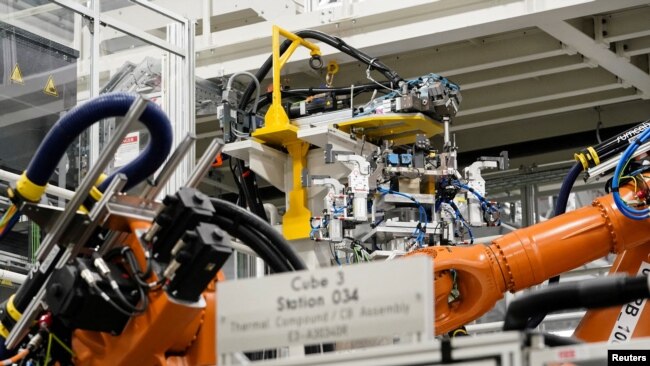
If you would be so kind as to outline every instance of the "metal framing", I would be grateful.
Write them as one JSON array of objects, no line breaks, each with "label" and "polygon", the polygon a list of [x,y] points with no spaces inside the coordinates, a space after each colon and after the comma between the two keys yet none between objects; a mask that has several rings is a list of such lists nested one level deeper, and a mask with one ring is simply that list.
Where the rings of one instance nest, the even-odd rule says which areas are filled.
[{"label": "metal framing", "polygon": [[[429,365],[450,364],[442,360],[443,347],[439,339],[418,344],[412,344],[406,343],[360,349],[349,352],[338,352],[315,355],[256,362],[256,364],[267,366],[328,365],[332,366],[347,365],[364,366],[395,365]],[[499,365],[510,366],[521,365],[524,358],[522,350],[522,336],[516,332],[507,332],[499,334],[495,334],[473,337],[460,337],[450,340],[449,354],[455,365]]]},{"label": "metal framing", "polygon": [[[109,16],[101,14],[96,7],[99,7],[99,0],[91,0],[92,8],[90,9],[78,4],[70,0],[50,0],[54,3],[86,17],[92,20],[99,19],[99,23],[107,26],[162,49],[182,57],[187,57],[187,50],[182,49],[127,24],[119,21]],[[139,1],[132,1],[134,2],[178,22],[187,26],[189,21],[147,2]]]},{"label": "metal framing", "polygon": [[[92,98],[98,96],[99,92],[99,69],[97,60],[99,60],[100,48],[100,40],[98,36],[100,31],[100,23],[96,21],[92,21],[91,24],[92,29],[91,44],[90,83],[90,91],[89,96]],[[90,129],[89,146],[89,156],[88,160],[90,165],[95,164],[99,156],[99,142],[100,128],[99,124],[93,124]],[[99,0],[92,0],[91,5],[92,7],[93,19],[98,19],[100,14],[100,7]]]},{"label": "metal framing", "polygon": [[164,8],[157,5],[150,1],[140,0],[131,0],[131,2],[153,11],[170,19],[181,23],[185,23],[189,20]]},{"label": "metal framing", "polygon": [[[114,18],[101,12],[100,5],[100,0],[89,0],[87,7],[71,0],[51,0],[54,4],[72,11],[90,21],[90,65],[89,98],[99,95],[100,87],[99,83],[100,69],[99,65],[100,53],[100,34],[102,25],[135,38],[169,53],[168,59],[175,64],[163,78],[170,79],[173,71],[175,79],[181,76],[174,87],[174,98],[169,100],[169,106],[180,111],[172,120],[175,125],[174,129],[193,133],[195,125],[195,116],[192,108],[187,108],[194,105],[194,63],[195,59],[194,44],[194,22],[166,9],[148,1],[140,0],[133,0],[132,3],[163,16],[173,22],[168,30],[168,40],[162,40],[146,32]],[[98,124],[94,124],[90,129],[89,152],[89,164],[93,165],[97,160],[100,148],[99,139],[100,129]],[[181,166],[181,171],[192,169],[194,161],[194,153],[193,148],[186,160]]]},{"label": "metal framing", "polygon": [[[169,54],[163,61],[163,102],[172,121],[186,121],[186,123],[173,123],[174,146],[178,145],[182,139],[189,135],[194,137],[196,128],[195,119],[195,109],[187,106],[195,106],[194,83],[194,70],[193,63],[183,62],[183,58],[175,54]],[[186,22],[185,24],[173,23],[167,26],[168,38],[173,45],[185,49],[187,53],[193,55],[194,22]],[[177,166],[175,176],[168,180],[162,193],[173,193],[185,183],[185,179],[193,169],[195,162],[195,147],[192,143],[188,152]],[[182,77],[171,77],[178,75]],[[187,93],[188,89],[192,92]]]}]

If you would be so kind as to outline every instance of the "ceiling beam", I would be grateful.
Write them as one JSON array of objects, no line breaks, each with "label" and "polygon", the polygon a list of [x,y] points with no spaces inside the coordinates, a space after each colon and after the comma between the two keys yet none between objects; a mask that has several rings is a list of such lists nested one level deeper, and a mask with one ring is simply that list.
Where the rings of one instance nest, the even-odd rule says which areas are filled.
[{"label": "ceiling beam", "polygon": [[600,87],[605,85],[618,84],[619,80],[609,72],[601,68],[595,68],[593,69],[583,69],[572,72],[570,75],[560,74],[547,75],[536,79],[532,79],[522,80],[510,83],[507,86],[491,87],[489,93],[482,89],[471,90],[463,92],[463,101],[461,104],[461,111],[472,110],[477,108],[488,107],[493,105],[516,102],[517,100],[521,100],[537,98],[544,98],[555,94]]},{"label": "ceiling beam", "polygon": [[[634,100],[628,102],[608,105],[598,109],[592,108],[583,109],[512,122],[505,125],[489,126],[472,130],[468,129],[455,133],[457,144],[462,152],[495,148],[506,145],[524,143],[531,140],[545,139],[589,131],[593,133],[595,141],[597,123],[602,121],[602,127],[601,136],[605,139],[610,137],[602,132],[615,127],[639,122],[648,118],[647,113],[650,107],[650,100]],[[461,122],[453,121],[460,126]],[[600,96],[599,100],[606,99]]]},{"label": "ceiling beam", "polygon": [[624,55],[628,58],[634,56],[642,55],[650,53],[650,36],[644,37],[622,41],[623,45],[623,50]]},{"label": "ceiling beam", "polygon": [[[503,2],[438,1],[401,9],[402,3],[391,0],[376,0],[372,6],[359,2],[350,17],[332,20],[321,18],[321,14],[310,13],[287,16],[278,23],[292,30],[311,28],[339,35],[352,45],[377,57],[495,34],[529,27],[533,24],[550,19],[559,20],[567,19],[646,4],[647,0],[621,0],[617,1],[593,0],[539,0],[534,2],[534,7],[529,0],[518,0]],[[271,25],[268,21],[224,31],[213,33],[214,45],[199,50],[200,55],[197,65],[197,75],[204,78],[210,78],[239,71],[257,69],[267,57],[270,51]],[[292,62],[303,61],[309,57],[308,52],[294,54]],[[321,47],[326,56],[341,54],[330,47]],[[381,13],[376,12],[388,7],[390,2],[395,9]],[[415,9],[420,11],[415,15],[403,16]],[[444,4],[448,9],[439,11]],[[214,56],[210,57],[210,51],[214,51]]]},{"label": "ceiling beam", "polygon": [[603,41],[609,43],[646,36],[650,35],[650,28],[648,27],[650,16],[650,6],[645,7],[613,14],[602,18],[606,21],[602,28],[608,33],[603,36]]},{"label": "ceiling beam", "polygon": [[537,78],[545,76],[594,67],[589,61],[585,59],[580,55],[569,57],[556,57],[519,64],[523,67],[510,66],[482,71],[458,76],[453,81],[458,83],[463,91],[486,87],[528,79]]},{"label": "ceiling beam", "polygon": [[459,68],[456,68],[448,70],[441,70],[435,72],[446,77],[447,77],[479,71],[492,68],[496,68],[521,63],[568,54],[568,52],[561,48],[558,49],[523,55],[518,57],[506,58],[505,57],[501,60]]},{"label": "ceiling beam", "polygon": [[211,186],[230,193],[239,193],[235,186],[230,184],[228,184],[206,177],[204,177],[201,181],[202,184],[207,184],[205,185]]},{"label": "ceiling beam", "polygon": [[218,119],[216,115],[208,115],[204,116],[197,116],[196,120],[196,124],[211,123],[218,123]]},{"label": "ceiling beam", "polygon": [[[223,131],[221,129],[217,129],[219,130],[201,133],[196,135],[196,138],[200,140],[201,139],[208,139],[223,135]],[[218,125],[215,125],[215,127],[218,127]]]},{"label": "ceiling beam", "polygon": [[457,124],[451,127],[451,131],[454,132],[471,129],[499,125],[505,123],[510,122],[534,118],[548,115],[589,108],[610,104],[619,103],[627,101],[639,99],[641,96],[634,94],[630,94],[611,98],[595,100],[587,102],[575,104],[554,108],[547,108],[532,112],[485,120],[478,122],[462,124]]},{"label": "ceiling beam", "polygon": [[[554,38],[536,28],[529,29],[493,36],[485,37],[474,43],[462,42],[423,49],[403,54],[394,54],[382,57],[382,61],[406,78],[414,78],[434,72],[447,77],[452,77],[454,82],[461,82],[464,90],[468,78],[472,81],[490,79],[503,76],[509,77],[518,72],[523,73],[543,67],[564,66],[569,63],[579,63],[583,58],[578,56],[571,58],[566,55],[575,55],[576,51],[564,46]],[[368,82],[365,78],[365,65],[361,65],[357,62],[344,63],[337,57],[327,58],[335,60],[341,64],[340,70],[334,79],[354,84]],[[299,65],[287,67],[286,74],[295,74],[311,70],[305,62]],[[305,85],[315,80],[298,80],[304,84],[290,83],[294,86]],[[551,60],[548,65],[542,65],[542,60]],[[517,65],[528,65],[527,69],[521,66],[511,67]],[[495,70],[486,73],[485,70]],[[587,67],[585,65],[576,68]],[[564,60],[559,59],[566,56]]]},{"label": "ceiling beam", "polygon": [[642,92],[643,98],[650,98],[650,75],[633,65],[624,57],[620,57],[608,49],[604,48],[593,39],[568,23],[563,21],[557,21],[555,22],[547,22],[537,25],[544,31],[566,44],[574,48],[582,54],[598,63],[603,68],[609,71],[618,77],[624,82],[635,87]]},{"label": "ceiling beam", "polygon": [[491,104],[483,107],[479,107],[471,109],[463,109],[457,113],[457,117],[461,117],[470,115],[495,111],[504,110],[509,108],[518,107],[526,105],[564,99],[577,96],[591,94],[622,88],[621,83],[611,83],[597,86],[554,93],[526,99],[520,99],[498,104]]}]

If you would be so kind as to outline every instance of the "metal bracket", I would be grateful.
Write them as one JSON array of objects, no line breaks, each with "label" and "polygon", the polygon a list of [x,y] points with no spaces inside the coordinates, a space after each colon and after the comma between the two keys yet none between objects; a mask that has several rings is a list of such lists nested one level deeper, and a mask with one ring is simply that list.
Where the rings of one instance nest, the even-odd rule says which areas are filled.
[{"label": "metal bracket", "polygon": [[600,15],[596,15],[598,16],[594,16],[594,29],[595,41],[604,48],[609,48],[609,42],[606,41],[605,38],[608,34],[607,29],[607,22],[606,18]]},{"label": "metal bracket", "polygon": [[310,184],[316,186],[325,186],[330,187],[334,190],[336,194],[341,194],[345,191],[345,186],[336,179],[332,178],[328,176],[312,176],[310,180]]},{"label": "metal bracket", "polygon": [[502,151],[499,156],[500,157],[490,157],[482,156],[477,159],[479,161],[494,161],[498,163],[498,169],[501,170],[507,170],[509,167],[509,155],[507,151]]},{"label": "metal bracket", "polygon": [[311,187],[313,184],[313,180],[326,179],[331,179],[331,176],[325,175],[309,175],[309,172],[307,168],[303,168],[301,176],[302,186],[305,187]]},{"label": "metal bracket", "polygon": [[328,164],[332,164],[336,162],[336,157],[340,155],[354,155],[354,153],[353,152],[341,151],[333,150],[333,145],[328,143],[325,147],[325,152],[324,150],[325,158],[325,163]]}]

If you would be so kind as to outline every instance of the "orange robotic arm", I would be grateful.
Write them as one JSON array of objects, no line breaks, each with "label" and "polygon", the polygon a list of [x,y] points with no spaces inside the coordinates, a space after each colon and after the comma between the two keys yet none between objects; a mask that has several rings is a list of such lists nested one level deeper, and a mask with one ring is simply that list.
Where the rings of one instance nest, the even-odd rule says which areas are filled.
[{"label": "orange robotic arm", "polygon": [[[648,258],[650,237],[650,224],[649,220],[635,221],[624,217],[616,207],[611,194],[595,200],[592,205],[532,226],[514,231],[494,241],[489,245],[477,245],[466,247],[431,247],[415,251],[409,255],[429,255],[434,259],[435,320],[436,335],[448,332],[476,319],[492,308],[505,291],[515,292],[543,282],[547,279],[604,256],[610,252],[623,253],[628,250],[634,250],[638,260],[629,261],[630,273],[638,269],[641,261]],[[455,271],[459,297],[452,301],[447,300],[453,285],[451,269]],[[631,187],[621,187],[622,196],[631,195]]]}]

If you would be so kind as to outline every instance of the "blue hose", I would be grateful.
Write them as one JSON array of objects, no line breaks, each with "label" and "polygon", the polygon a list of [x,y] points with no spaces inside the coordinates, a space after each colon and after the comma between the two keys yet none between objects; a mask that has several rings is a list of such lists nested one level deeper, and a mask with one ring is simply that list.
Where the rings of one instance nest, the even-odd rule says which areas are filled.
[{"label": "blue hose", "polygon": [[[96,122],[107,118],[124,116],[138,96],[130,93],[108,93],[100,96],[72,109],[59,120],[48,133],[32,159],[26,171],[27,178],[33,183],[40,186],[46,185],[69,145],[86,129]],[[128,164],[112,174],[97,187],[102,193],[115,176],[120,173],[125,174],[128,180],[124,190],[128,190],[154,173],[165,160],[171,149],[172,143],[172,131],[170,121],[162,110],[153,103],[149,103],[139,119],[150,132],[150,141],[143,152],[135,159]]]},{"label": "blue hose", "polygon": [[417,201],[413,196],[400,192],[382,188],[378,186],[377,191],[383,195],[392,194],[404,197],[410,200],[417,206],[419,213],[419,224],[423,224],[422,228],[418,225],[414,231],[412,235],[418,243],[419,247],[423,247],[428,220],[428,216],[425,209],[420,202]]},{"label": "blue hose", "polygon": [[583,170],[583,166],[579,163],[575,163],[572,167],[567,175],[563,181],[559,193],[554,212],[554,216],[558,216],[566,212],[566,208],[568,203],[568,199],[574,184],[577,179],[579,175]]},{"label": "blue hose", "polygon": [[499,211],[491,205],[490,202],[485,199],[482,195],[472,188],[458,181],[452,181],[452,185],[453,185],[459,188],[464,189],[471,193],[480,201],[482,209],[485,211],[492,211],[494,212]]}]

